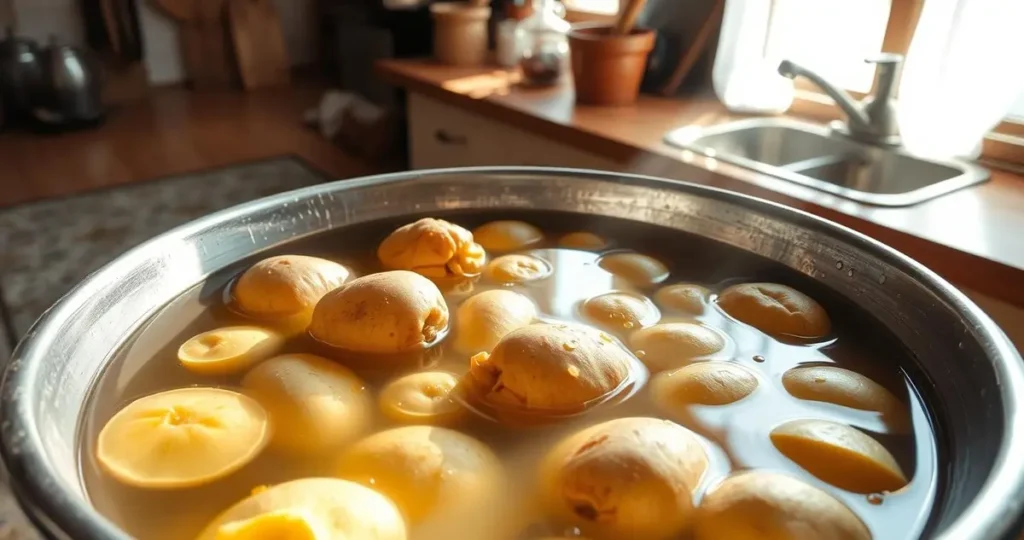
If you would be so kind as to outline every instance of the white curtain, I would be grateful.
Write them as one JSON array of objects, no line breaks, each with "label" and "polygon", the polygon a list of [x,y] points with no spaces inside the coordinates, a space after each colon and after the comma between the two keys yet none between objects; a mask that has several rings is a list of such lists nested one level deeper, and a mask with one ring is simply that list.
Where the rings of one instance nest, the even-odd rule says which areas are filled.
[{"label": "white curtain", "polygon": [[913,152],[942,157],[955,156],[974,157],[978,154],[983,135],[1004,118],[1024,86],[1024,65],[1020,62],[1024,53],[1024,0],[926,0],[906,59],[899,91],[898,114],[905,146]]},{"label": "white curtain", "polygon": [[793,97],[793,82],[777,73],[778,62],[767,59],[764,54],[771,20],[772,0],[727,0],[723,14],[723,21],[712,74],[714,90],[719,100],[731,110],[737,112],[776,113],[785,111],[791,105]]}]

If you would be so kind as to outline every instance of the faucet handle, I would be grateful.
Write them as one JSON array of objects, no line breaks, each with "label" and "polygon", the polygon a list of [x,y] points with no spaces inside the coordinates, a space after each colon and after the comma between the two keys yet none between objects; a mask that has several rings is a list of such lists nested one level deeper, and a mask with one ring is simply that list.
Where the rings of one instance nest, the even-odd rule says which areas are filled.
[{"label": "faucet handle", "polygon": [[892,65],[898,65],[902,63],[904,59],[903,55],[895,53],[884,53],[884,52],[864,59],[865,63],[887,66]]}]

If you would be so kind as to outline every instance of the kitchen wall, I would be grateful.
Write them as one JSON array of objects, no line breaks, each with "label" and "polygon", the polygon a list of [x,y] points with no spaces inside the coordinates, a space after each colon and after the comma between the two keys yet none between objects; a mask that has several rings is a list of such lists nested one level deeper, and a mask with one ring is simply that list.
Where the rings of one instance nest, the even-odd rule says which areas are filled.
[{"label": "kitchen wall", "polygon": [[[145,63],[151,85],[171,84],[182,81],[184,76],[177,38],[176,24],[153,7],[149,0],[137,0],[145,53]],[[52,34],[62,41],[74,44],[82,44],[84,37],[79,9],[75,0],[13,0],[19,34],[44,42]],[[315,42],[314,0],[274,0],[282,23],[283,31],[293,65],[305,64],[314,60]]]}]

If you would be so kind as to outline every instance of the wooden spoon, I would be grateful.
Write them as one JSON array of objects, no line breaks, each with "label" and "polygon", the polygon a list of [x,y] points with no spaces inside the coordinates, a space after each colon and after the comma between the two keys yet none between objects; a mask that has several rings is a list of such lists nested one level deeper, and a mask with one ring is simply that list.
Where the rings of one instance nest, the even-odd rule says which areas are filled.
[{"label": "wooden spoon", "polygon": [[647,0],[627,0],[625,7],[621,12],[612,30],[612,35],[626,35],[630,33],[634,26],[637,18]]}]

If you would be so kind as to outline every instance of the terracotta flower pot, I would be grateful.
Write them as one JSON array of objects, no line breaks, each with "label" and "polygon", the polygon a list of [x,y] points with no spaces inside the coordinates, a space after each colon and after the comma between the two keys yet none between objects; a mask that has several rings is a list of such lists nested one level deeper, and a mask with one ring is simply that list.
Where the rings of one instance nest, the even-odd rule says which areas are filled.
[{"label": "terracotta flower pot", "polygon": [[575,24],[569,34],[573,75],[576,92],[576,101],[583,104],[598,105],[628,105],[636,101],[646,66],[647,58],[654,46],[655,34],[653,30],[636,28],[626,35],[610,35],[611,25],[603,24]]}]

